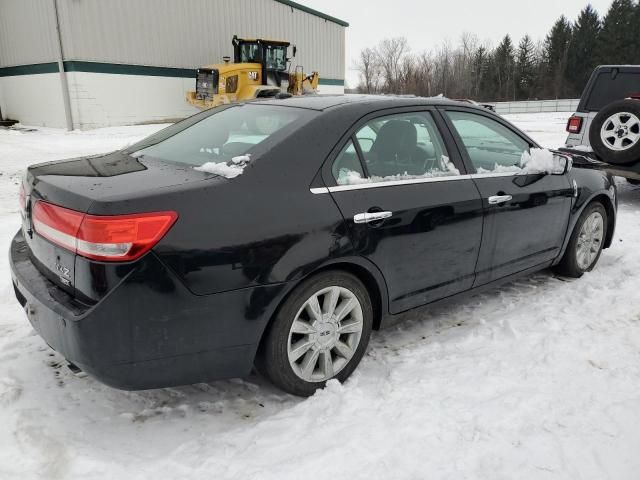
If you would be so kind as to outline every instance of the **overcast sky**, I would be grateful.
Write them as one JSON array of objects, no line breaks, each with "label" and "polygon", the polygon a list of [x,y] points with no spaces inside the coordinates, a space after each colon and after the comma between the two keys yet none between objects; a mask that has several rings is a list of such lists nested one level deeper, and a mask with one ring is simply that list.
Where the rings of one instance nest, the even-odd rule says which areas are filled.
[{"label": "overcast sky", "polygon": [[[529,33],[535,42],[544,38],[554,22],[562,13],[573,22],[583,7],[590,2],[578,0],[448,0],[395,0],[389,1],[373,0],[297,0],[302,4],[346,21],[351,25],[346,30],[347,53],[347,81],[353,88],[357,82],[357,73],[351,69],[354,59],[363,48],[376,45],[381,39],[397,36],[405,36],[414,51],[432,50],[447,38],[456,47],[463,32],[475,33],[481,41],[489,40],[495,46],[505,34],[509,33],[516,44],[525,33]],[[591,4],[601,16],[606,12],[612,0],[591,0]]]}]

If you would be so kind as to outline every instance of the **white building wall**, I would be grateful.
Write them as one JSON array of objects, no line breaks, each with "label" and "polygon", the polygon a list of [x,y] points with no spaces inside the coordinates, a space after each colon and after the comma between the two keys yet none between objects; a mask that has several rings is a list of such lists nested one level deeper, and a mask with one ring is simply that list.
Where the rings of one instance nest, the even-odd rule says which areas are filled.
[{"label": "white building wall", "polygon": [[[289,40],[298,47],[293,66],[302,65],[307,73],[315,69],[320,75],[319,92],[325,94],[344,93],[345,25],[341,21],[313,14],[283,0],[58,0],[65,66],[67,73],[74,128],[88,128],[173,119],[186,116],[196,111],[185,100],[185,92],[194,88],[195,80],[178,73],[176,77],[147,75],[146,70],[116,72],[119,67],[155,67],[191,69],[211,63],[219,63],[224,55],[232,55],[231,36]],[[55,20],[52,0],[0,0],[0,107],[4,116],[16,119],[26,125],[65,127],[60,78],[57,69]],[[172,74],[164,70],[160,75]],[[97,69],[103,73],[91,73]]]},{"label": "white building wall", "polygon": [[173,121],[197,113],[197,109],[188,104],[185,99],[185,92],[193,87],[194,80],[186,78],[75,72],[67,72],[72,108],[72,115],[75,128],[88,129],[106,126],[124,125],[145,122],[156,122]]},{"label": "white building wall", "polygon": [[317,70],[323,78],[344,79],[345,53],[345,27],[327,20],[273,0],[59,0],[61,28],[65,59],[112,63],[190,68],[213,63],[220,63],[225,55],[233,56],[232,35],[249,38],[263,38],[288,41],[298,46],[298,54],[294,62],[303,65],[307,71]]},{"label": "white building wall", "polygon": [[65,120],[64,107],[60,82],[60,77],[58,73],[51,73],[47,74],[24,75],[0,77],[0,107],[4,118],[13,119],[19,119],[22,124],[36,126],[64,128],[66,124]]}]

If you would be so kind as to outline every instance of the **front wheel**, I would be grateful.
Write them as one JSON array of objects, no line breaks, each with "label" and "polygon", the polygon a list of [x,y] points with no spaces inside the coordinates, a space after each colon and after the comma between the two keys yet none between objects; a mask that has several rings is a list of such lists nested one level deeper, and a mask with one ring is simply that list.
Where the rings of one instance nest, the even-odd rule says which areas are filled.
[{"label": "front wheel", "polygon": [[600,202],[594,202],[587,206],[580,216],[573,231],[565,252],[560,262],[556,267],[556,271],[561,274],[567,276],[577,278],[581,277],[584,273],[592,270],[595,266],[601,254],[607,231],[607,215],[606,210]]},{"label": "front wheel", "polygon": [[279,388],[295,395],[308,396],[324,386],[327,381],[334,378],[342,382],[348,378],[358,365],[366,349],[372,329],[373,316],[370,298],[364,285],[353,275],[340,271],[323,272],[305,281],[291,293],[279,310],[262,343],[256,362],[259,371],[264,374]]}]

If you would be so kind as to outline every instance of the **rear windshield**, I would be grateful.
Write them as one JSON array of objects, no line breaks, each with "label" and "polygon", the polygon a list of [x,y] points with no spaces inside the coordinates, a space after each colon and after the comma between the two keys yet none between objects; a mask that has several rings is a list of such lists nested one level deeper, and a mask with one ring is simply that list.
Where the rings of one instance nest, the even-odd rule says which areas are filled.
[{"label": "rear windshield", "polygon": [[197,166],[210,162],[218,163],[231,161],[235,157],[251,154],[256,147],[270,138],[284,137],[292,132],[312,115],[310,111],[298,108],[253,104],[239,104],[203,112],[149,137],[126,150],[135,157],[147,156],[173,162]]},{"label": "rear windshield", "polygon": [[597,76],[587,99],[581,108],[586,111],[598,111],[610,103],[619,100],[629,97],[632,94],[640,94],[640,71],[636,72],[618,72],[614,69],[613,71],[606,71],[600,72]]}]

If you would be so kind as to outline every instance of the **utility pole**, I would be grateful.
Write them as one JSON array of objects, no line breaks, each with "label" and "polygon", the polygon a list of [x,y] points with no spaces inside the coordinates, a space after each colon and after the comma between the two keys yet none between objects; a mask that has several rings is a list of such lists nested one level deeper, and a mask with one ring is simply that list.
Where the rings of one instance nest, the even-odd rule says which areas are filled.
[{"label": "utility pole", "polygon": [[64,68],[64,54],[62,42],[62,37],[60,27],[58,8],[58,0],[51,0],[53,3],[57,41],[57,54],[58,58],[57,60],[60,77],[60,81],[64,106],[66,123],[66,127],[69,131],[73,130],[73,124],[69,91],[66,75]]}]

